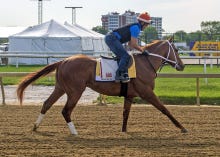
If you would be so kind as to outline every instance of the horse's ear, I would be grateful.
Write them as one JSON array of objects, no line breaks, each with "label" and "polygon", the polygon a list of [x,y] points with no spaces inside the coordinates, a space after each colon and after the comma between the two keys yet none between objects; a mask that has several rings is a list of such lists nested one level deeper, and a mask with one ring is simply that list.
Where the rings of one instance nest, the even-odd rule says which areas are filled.
[{"label": "horse's ear", "polygon": [[170,43],[174,42],[174,36],[172,36],[168,39]]}]

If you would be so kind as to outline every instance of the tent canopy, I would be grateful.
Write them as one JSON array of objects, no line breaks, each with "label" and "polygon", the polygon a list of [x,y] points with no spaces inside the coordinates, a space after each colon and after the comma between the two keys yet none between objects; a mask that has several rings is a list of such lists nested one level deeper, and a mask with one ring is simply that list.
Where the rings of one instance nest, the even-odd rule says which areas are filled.
[{"label": "tent canopy", "polygon": [[[29,53],[36,54],[39,52],[44,52],[47,54],[54,53],[58,54],[67,53],[83,53],[94,52],[92,53],[99,52],[107,52],[108,49],[104,41],[104,35],[98,33],[88,29],[84,28],[78,24],[72,25],[65,22],[65,24],[61,24],[53,20],[35,26],[29,27],[23,31],[19,33],[13,35],[9,37],[9,52],[25,53],[27,52]],[[42,60],[47,60],[45,59],[19,59],[19,63],[20,61],[23,65],[23,61],[28,62],[27,64],[43,64]]]}]

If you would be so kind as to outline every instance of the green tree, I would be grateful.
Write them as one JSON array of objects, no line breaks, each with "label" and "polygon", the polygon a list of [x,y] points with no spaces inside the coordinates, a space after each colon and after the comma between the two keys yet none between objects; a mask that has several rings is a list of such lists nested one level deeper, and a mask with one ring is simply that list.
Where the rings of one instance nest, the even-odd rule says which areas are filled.
[{"label": "green tree", "polygon": [[176,42],[182,42],[186,41],[188,37],[186,32],[182,30],[178,31],[174,33],[174,38]]},{"label": "green tree", "polygon": [[195,31],[197,32],[192,32],[188,34],[188,38],[192,41],[202,41],[202,32],[200,31]]},{"label": "green tree", "polygon": [[201,31],[207,36],[208,40],[218,40],[214,38],[216,37],[216,36],[220,34],[220,21],[205,21],[207,22],[202,21],[200,27],[201,25]]},{"label": "green tree", "polygon": [[154,27],[148,26],[150,27],[145,28],[142,34],[141,35],[141,40],[145,42],[146,43],[148,43],[156,39],[158,39],[158,33]]},{"label": "green tree", "polygon": [[6,38],[1,38],[0,40],[0,44],[3,43],[7,43],[8,41],[8,39]]},{"label": "green tree", "polygon": [[108,30],[105,29],[101,26],[95,26],[97,27],[93,27],[92,30],[99,33],[104,35],[107,34]]}]

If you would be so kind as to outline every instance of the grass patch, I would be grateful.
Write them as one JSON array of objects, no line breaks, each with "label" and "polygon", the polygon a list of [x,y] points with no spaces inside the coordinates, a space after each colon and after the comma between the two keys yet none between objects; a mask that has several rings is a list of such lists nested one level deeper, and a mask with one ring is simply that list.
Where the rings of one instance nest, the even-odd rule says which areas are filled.
[{"label": "grass patch", "polygon": [[[46,65],[19,65],[19,66],[17,69],[15,65],[9,65],[7,66],[0,66],[0,72],[34,72],[43,68]],[[42,78],[41,78],[35,82],[33,83],[36,85],[40,85],[51,86],[55,84],[55,77],[44,77]],[[4,85],[15,85],[19,83],[22,79],[22,77],[3,77],[3,81]]]},{"label": "grass patch", "polygon": [[[191,104],[191,105],[196,103],[196,78],[156,78],[155,83],[155,92],[158,97],[166,104]],[[200,81],[200,100],[201,104],[209,104],[220,105],[220,79],[216,78],[207,78],[207,84],[205,79],[201,78]],[[0,72],[33,72],[40,69],[44,67],[42,64],[42,66],[36,65],[38,66],[33,66],[21,65],[17,68],[11,65],[9,66],[0,66]],[[203,73],[203,65],[187,65],[182,73]],[[55,77],[44,77],[35,82],[34,84],[39,85],[54,85],[55,81]],[[4,85],[14,85],[19,83],[19,81],[23,78],[19,77],[4,77],[3,80]],[[116,97],[106,96],[107,103],[116,104],[123,103],[123,97]],[[161,71],[161,73],[181,73],[172,68],[169,66],[165,66]],[[213,68],[207,67],[207,73],[220,73],[220,69],[216,66],[213,66]],[[133,103],[146,103],[139,98],[135,98]]]}]

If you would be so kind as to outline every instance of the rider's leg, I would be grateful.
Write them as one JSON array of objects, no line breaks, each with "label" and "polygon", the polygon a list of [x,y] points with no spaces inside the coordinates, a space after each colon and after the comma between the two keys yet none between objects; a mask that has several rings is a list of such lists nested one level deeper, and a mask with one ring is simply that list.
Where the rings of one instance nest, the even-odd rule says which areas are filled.
[{"label": "rider's leg", "polygon": [[120,74],[120,78],[121,76],[120,80],[124,83],[129,82],[130,80],[129,76],[128,75],[128,65],[130,57],[130,55],[126,52],[122,58],[119,63],[119,66],[118,70]]},{"label": "rider's leg", "polygon": [[118,58],[120,59],[123,55],[123,52],[121,52],[119,47],[123,47],[119,40],[113,35],[111,34],[109,34],[105,36],[105,41],[108,46],[110,49],[117,57]]},{"label": "rider's leg", "polygon": [[129,82],[130,79],[129,78],[127,72],[127,68],[130,56],[121,43],[114,35],[110,34],[108,34],[107,36],[106,34],[105,41],[106,43],[109,47],[112,52],[119,58],[120,58],[119,65],[119,67],[117,71],[116,72],[116,76],[115,78],[116,82],[121,82],[119,81],[125,82]]}]

